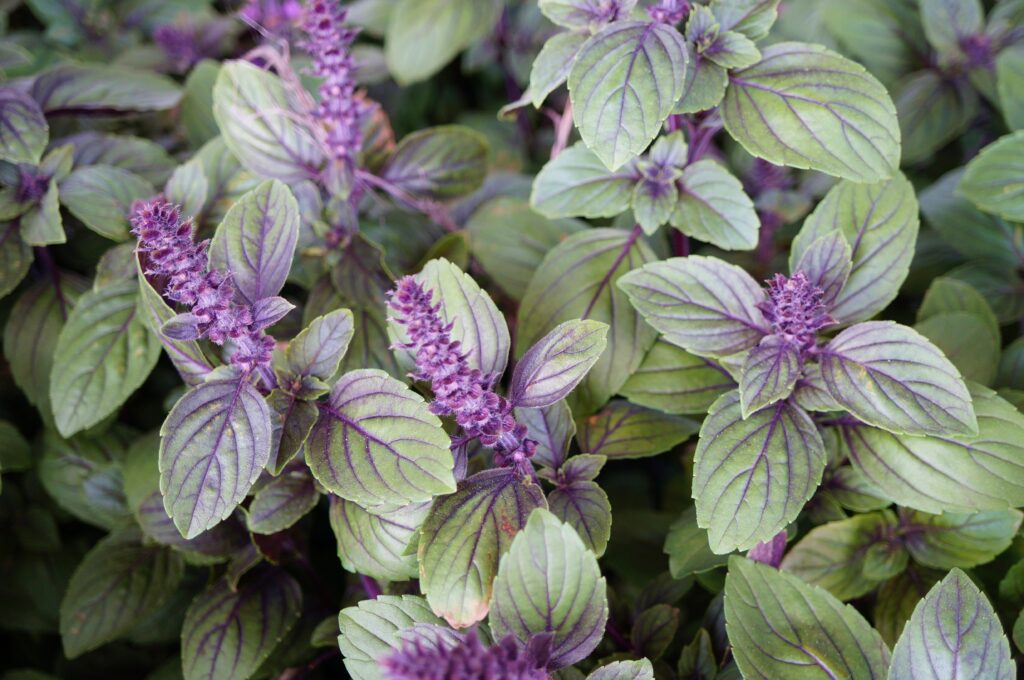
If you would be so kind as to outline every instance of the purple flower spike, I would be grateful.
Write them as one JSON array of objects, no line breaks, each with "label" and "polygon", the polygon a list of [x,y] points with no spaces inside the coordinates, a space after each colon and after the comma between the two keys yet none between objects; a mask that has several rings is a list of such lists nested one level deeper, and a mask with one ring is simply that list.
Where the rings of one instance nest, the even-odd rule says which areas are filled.
[{"label": "purple flower spike", "polygon": [[659,0],[658,3],[648,8],[648,13],[652,20],[669,25],[676,25],[682,22],[690,12],[690,3],[686,0]]},{"label": "purple flower spike", "polygon": [[536,442],[526,438],[526,427],[514,420],[511,404],[491,389],[494,379],[469,366],[466,356],[460,349],[460,342],[451,339],[452,324],[446,324],[439,314],[440,304],[433,303],[431,294],[413,277],[405,276],[390,295],[389,305],[395,313],[394,320],[405,327],[410,340],[404,347],[414,352],[417,370],[411,375],[416,379],[430,382],[435,396],[431,409],[436,415],[453,416],[469,438],[478,438],[484,446],[494,449],[496,464],[515,468],[525,472],[533,468],[529,460],[536,448]]},{"label": "purple flower spike", "polygon": [[253,320],[250,308],[233,303],[235,290],[228,275],[220,271],[208,269],[207,240],[197,243],[192,239],[193,224],[191,219],[182,219],[180,208],[159,196],[147,202],[136,202],[131,214],[132,232],[138,239],[138,252],[146,254],[148,264],[144,274],[165,280],[164,296],[169,300],[191,308],[186,318],[194,329],[193,338],[205,337],[219,345],[230,338],[238,346],[231,357],[231,363],[247,372],[270,365],[274,340],[252,327]]},{"label": "purple flower spike", "polygon": [[787,532],[783,530],[767,541],[762,542],[753,547],[747,554],[748,559],[766,564],[775,568],[779,567],[784,556],[787,542]]},{"label": "purple flower spike", "polygon": [[789,341],[802,351],[810,350],[815,344],[817,331],[835,322],[822,302],[824,293],[822,289],[810,282],[804,272],[796,272],[790,278],[778,273],[767,281],[768,300],[758,306],[772,325],[774,333]]},{"label": "purple flower spike", "polygon": [[490,647],[483,646],[475,632],[469,632],[461,642],[453,644],[447,637],[439,636],[432,640],[421,638],[408,641],[399,649],[381,661],[385,677],[391,680],[549,680],[550,675],[539,662],[510,635]]}]

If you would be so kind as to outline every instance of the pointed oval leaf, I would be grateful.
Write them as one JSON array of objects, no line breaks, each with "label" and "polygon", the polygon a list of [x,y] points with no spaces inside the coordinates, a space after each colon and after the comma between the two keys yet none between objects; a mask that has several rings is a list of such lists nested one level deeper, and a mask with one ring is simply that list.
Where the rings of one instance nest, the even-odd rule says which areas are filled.
[{"label": "pointed oval leaf", "polygon": [[467,627],[483,619],[489,610],[494,578],[498,570],[500,556],[509,548],[514,536],[525,526],[531,510],[547,505],[540,488],[527,478],[521,480],[511,469],[499,468],[478,473],[459,483],[456,493],[436,500],[423,526],[419,546],[420,584],[433,611],[457,628]]},{"label": "pointed oval leaf", "polygon": [[250,531],[257,534],[272,534],[288,529],[316,507],[320,497],[311,475],[306,470],[297,470],[285,473],[273,479],[255,494],[246,512],[247,524]]},{"label": "pointed oval leaf", "polygon": [[589,36],[585,32],[566,31],[554,35],[546,41],[534,60],[530,73],[529,86],[523,97],[539,109],[548,95],[566,81],[577,54]]},{"label": "pointed oval leaf", "polygon": [[244,680],[252,676],[296,623],[301,612],[302,593],[298,583],[283,570],[269,568],[245,578],[238,591],[232,589],[224,578],[196,597],[186,613],[181,638],[183,675],[186,680]]},{"label": "pointed oval leaf", "polygon": [[539,213],[549,218],[572,217],[615,217],[629,208],[635,185],[639,178],[633,166],[629,165],[611,172],[593,151],[581,142],[566,149],[543,167],[534,180],[529,204]]},{"label": "pointed oval leaf", "polygon": [[777,677],[798,680],[827,677],[884,680],[889,665],[890,653],[882,639],[853,607],[843,604],[825,590],[805,583],[795,576],[740,557],[731,557],[725,587],[725,616],[728,633],[739,668],[744,677]]},{"label": "pointed oval leaf", "polygon": [[573,108],[573,116],[583,141],[613,171],[642,152],[656,136],[682,94],[687,62],[686,44],[677,30],[664,24],[633,21],[618,21],[608,26],[588,40],[580,50],[568,78],[568,85]]},{"label": "pointed oval leaf", "polygon": [[82,521],[108,530],[118,526],[131,515],[126,503],[121,465],[126,453],[125,431],[116,428],[97,436],[79,435],[67,440],[60,438],[53,430],[47,430],[43,437],[43,449],[38,471],[40,483],[57,505]]},{"label": "pointed oval leaf", "polygon": [[570,443],[576,432],[576,426],[571,410],[563,399],[549,406],[537,409],[515,408],[515,416],[518,421],[527,427],[527,436],[537,442],[537,447],[533,458],[535,462],[553,469],[559,469],[565,461]]},{"label": "pointed oval leaf", "polygon": [[586,677],[586,680],[654,680],[655,676],[653,667],[650,660],[645,658],[640,660],[622,661],[617,661],[598,668]]},{"label": "pointed oval leaf", "polygon": [[1024,130],[1001,138],[983,149],[967,166],[957,191],[981,209],[1016,222],[1024,221],[1024,187],[1020,179],[1024,172]]},{"label": "pointed oval leaf", "polygon": [[5,87],[0,92],[0,159],[12,163],[38,164],[49,139],[49,127],[41,109],[33,98],[14,87]]},{"label": "pointed oval leaf", "polygon": [[134,201],[152,197],[157,192],[148,181],[126,169],[107,165],[94,165],[78,168],[59,183],[60,201],[64,207],[93,231],[112,240],[121,241],[129,238],[129,215]]},{"label": "pointed oval leaf", "polygon": [[743,365],[739,381],[739,388],[743,417],[747,417],[757,410],[786,398],[790,395],[801,373],[801,360],[798,350],[793,344],[781,337],[772,335],[767,337],[755,348],[750,351]]},{"label": "pointed oval leaf", "polygon": [[603,555],[611,535],[612,516],[610,503],[607,495],[596,482],[585,480],[558,486],[548,494],[548,504],[551,512],[561,520],[571,526],[583,541],[586,548],[599,557]]},{"label": "pointed oval leaf", "polygon": [[853,264],[852,257],[852,249],[841,231],[837,229],[814,239],[802,253],[792,269],[792,273],[803,272],[809,280],[823,291],[821,303],[830,309],[835,305],[850,276]]},{"label": "pointed oval leaf", "polygon": [[377,662],[401,641],[400,635],[417,624],[439,625],[443,622],[432,613],[425,599],[419,596],[407,595],[400,596],[382,595],[375,599],[367,600],[341,610],[338,617],[339,630],[338,645],[345,660],[345,667],[354,680],[381,680],[381,671]]},{"label": "pointed oval leaf", "polygon": [[553,633],[548,668],[561,668],[586,658],[602,639],[608,614],[606,584],[595,557],[572,528],[544,509],[539,509],[530,514],[525,528],[517,535],[502,558],[494,584],[494,592],[489,620],[492,631],[499,637],[512,634],[526,645],[534,634]]},{"label": "pointed oval leaf", "polygon": [[707,531],[698,526],[696,518],[696,509],[691,506],[671,525],[665,539],[664,552],[669,558],[669,570],[674,579],[683,579],[689,576],[706,572],[726,564],[729,556],[714,553],[710,548]]},{"label": "pointed oval leaf", "polygon": [[236,290],[247,304],[252,305],[265,298],[275,296],[280,292],[290,271],[299,234],[299,206],[288,187],[274,179],[263,183],[240,198],[231,208],[218,227],[210,248],[210,266],[230,272]]},{"label": "pointed oval leaf", "polygon": [[949,514],[935,515],[914,511],[901,511],[900,522],[905,544],[913,559],[920,564],[938,569],[967,568],[990,562],[1010,547],[1021,526],[1024,513],[1013,509],[965,514]]},{"label": "pointed oval leaf", "polygon": [[488,144],[484,136],[472,129],[464,126],[451,125],[420,130],[403,138],[381,172],[383,179],[412,194],[437,199],[447,199],[471,193],[481,185],[487,173]]},{"label": "pointed oval leaf", "polygon": [[143,545],[141,533],[137,529],[129,528],[107,536],[88,552],[73,574],[61,603],[60,626],[64,654],[71,659],[130,633],[134,627],[156,611],[175,591],[184,574],[184,563],[179,555],[161,546]]},{"label": "pointed oval leaf", "polygon": [[687,440],[698,428],[697,422],[688,418],[659,412],[636,406],[621,400],[614,400],[598,413],[583,420],[577,438],[584,453],[605,456],[609,459],[643,458],[659,454]]},{"label": "pointed oval leaf", "polygon": [[344,568],[348,571],[390,581],[407,581],[418,575],[417,557],[409,549],[432,506],[430,502],[415,503],[392,510],[386,509],[379,512],[372,512],[350,501],[331,496],[330,523],[337,541],[339,557]]},{"label": "pointed oval leaf", "polygon": [[889,680],[938,680],[942,678],[990,678],[994,680],[1011,680],[1017,676],[1008,641],[997,616],[989,601],[967,575],[955,568],[919,602],[893,651]]},{"label": "pointed oval leaf", "polygon": [[106,64],[63,63],[55,66],[38,76],[33,83],[30,93],[47,115],[109,114],[166,110],[172,108],[181,100],[182,90],[168,77],[150,72]]},{"label": "pointed oval leaf", "polygon": [[344,374],[334,387],[327,402],[320,404],[320,417],[309,438],[306,449],[307,461],[317,480],[333,493],[363,505],[400,504],[429,500],[434,496],[455,490],[454,466],[449,437],[442,428],[440,420],[430,412],[422,397],[382,371],[371,369],[361,369]]},{"label": "pointed oval leaf", "polygon": [[289,370],[296,376],[312,376],[324,380],[331,380],[337,372],[341,361],[345,355],[354,332],[354,317],[349,309],[339,309],[313,319],[289,344],[286,351],[286,357]]},{"label": "pointed oval leaf", "polygon": [[918,205],[912,185],[901,174],[888,181],[869,185],[845,181],[834,186],[806,221],[793,244],[790,256],[790,271],[798,271],[804,255],[818,239],[837,230],[841,232],[851,249],[852,264],[846,284],[834,300],[829,313],[843,324],[868,319],[884,309],[896,296],[909,270],[919,229]]},{"label": "pointed oval leaf", "polygon": [[160,343],[139,315],[139,293],[135,281],[122,281],[84,294],[71,313],[58,339],[50,381],[50,391],[56,426],[63,436],[69,436],[101,421],[118,408],[145,380],[155,365],[160,353]]},{"label": "pointed oval leaf", "polygon": [[660,338],[651,349],[638,369],[621,388],[620,393],[633,403],[667,413],[704,415],[712,403],[723,393],[736,387],[736,383],[727,371],[712,361],[692,354]]},{"label": "pointed oval leaf", "polygon": [[804,411],[787,402],[781,402],[754,413],[747,419],[742,418],[739,395],[734,391],[721,396],[713,405],[702,427],[694,461],[693,493],[699,526],[708,529],[710,546],[716,554],[747,549],[774,536],[794,520],[819,485],[825,468],[825,447],[814,423]]},{"label": "pointed oval leaf", "polygon": [[531,281],[520,307],[517,346],[526,349],[561,322],[572,319],[591,319],[609,324],[608,346],[574,394],[573,408],[590,413],[615,394],[641,362],[644,355],[655,339],[655,334],[631,308],[625,294],[614,285],[624,274],[654,259],[654,254],[637,230],[630,232],[614,229],[589,229],[570,236],[550,251]]},{"label": "pointed oval leaf", "polygon": [[26,275],[34,259],[31,247],[22,239],[20,231],[20,224],[17,220],[4,224],[0,224],[0,298],[5,296],[16,288]]},{"label": "pointed oval leaf", "polygon": [[761,62],[746,69],[732,72],[722,107],[722,118],[729,133],[751,154],[779,165],[815,170],[861,182],[875,182],[891,177],[898,167],[900,155],[900,136],[895,107],[885,88],[861,66],[820,45],[784,41],[765,48]]},{"label": "pointed oval leaf", "polygon": [[517,407],[538,408],[551,405],[563,398],[577,386],[605,350],[608,325],[599,321],[587,320],[574,320],[561,323],[531,347],[518,362],[513,373],[509,394],[510,401]]},{"label": "pointed oval leaf", "polygon": [[754,204],[746,194],[740,181],[721,165],[711,160],[700,160],[686,166],[680,181],[681,188],[679,199],[671,218],[671,224],[687,235],[726,250],[751,250],[757,245],[760,221],[754,209]]},{"label": "pointed oval leaf", "polygon": [[662,332],[665,340],[697,354],[716,356],[726,356],[754,347],[769,331],[767,322],[757,306],[765,297],[761,287],[742,268],[711,257],[691,256],[652,263],[623,277],[620,286],[629,296],[631,302],[650,325]]},{"label": "pointed oval leaf", "polygon": [[942,435],[977,434],[978,424],[966,385],[954,366],[936,347],[914,330],[890,321],[861,323],[846,329],[825,346],[821,354],[821,369],[826,386],[833,398],[848,411],[864,422],[900,434]]},{"label": "pointed oval leaf", "polygon": [[193,538],[228,517],[248,493],[269,460],[272,437],[271,413],[264,399],[246,377],[240,376],[216,377],[189,390],[175,405],[161,427],[160,466],[160,487],[166,511],[185,538]]}]

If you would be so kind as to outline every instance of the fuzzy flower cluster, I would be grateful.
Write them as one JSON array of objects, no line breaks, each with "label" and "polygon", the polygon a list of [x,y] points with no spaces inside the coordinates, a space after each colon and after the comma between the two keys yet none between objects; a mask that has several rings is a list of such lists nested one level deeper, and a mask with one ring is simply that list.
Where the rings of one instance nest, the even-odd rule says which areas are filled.
[{"label": "fuzzy flower cluster", "polygon": [[429,381],[435,396],[430,408],[436,415],[453,416],[469,437],[479,439],[482,444],[494,450],[496,464],[523,469],[530,465],[528,459],[535,453],[536,443],[526,437],[526,427],[515,420],[508,400],[493,392],[494,377],[482,374],[480,370],[470,367],[458,341],[451,338],[453,324],[444,322],[439,313],[441,303],[433,303],[431,293],[411,276],[405,276],[390,294],[389,305],[395,314],[394,320],[405,327],[409,340],[403,346],[414,353],[416,364],[415,379]]},{"label": "fuzzy flower cluster", "polygon": [[796,272],[790,278],[778,273],[767,281],[767,300],[758,305],[773,328],[773,332],[793,344],[802,351],[810,350],[815,344],[817,332],[822,328],[835,322],[822,302],[823,290],[811,282],[803,272]]},{"label": "fuzzy flower cluster", "polygon": [[286,36],[290,34],[294,23],[302,16],[302,6],[298,0],[248,0],[238,14],[248,23],[258,26],[270,36]]},{"label": "fuzzy flower cluster", "polygon": [[193,224],[191,219],[182,219],[180,208],[159,196],[147,202],[135,202],[131,216],[132,232],[138,239],[138,251],[145,254],[147,266],[145,274],[163,281],[165,298],[189,308],[187,329],[178,332],[184,338],[196,339],[204,337],[219,345],[231,338],[237,347],[230,361],[244,370],[269,365],[274,344],[272,339],[253,327],[252,313],[249,307],[233,302],[235,290],[228,275],[218,270],[209,270],[207,250],[210,241],[195,242],[193,238]]},{"label": "fuzzy flower cluster", "polygon": [[658,22],[670,25],[676,25],[682,22],[690,12],[690,4],[688,0],[659,0],[657,3],[648,8],[648,13],[652,20]]},{"label": "fuzzy flower cluster", "polygon": [[390,680],[549,680],[550,674],[510,635],[490,647],[485,647],[472,631],[460,642],[453,645],[450,641],[440,638],[428,641],[421,639],[408,641],[395,652],[381,661],[384,676]]},{"label": "fuzzy flower cluster", "polygon": [[327,130],[328,150],[333,160],[351,164],[362,147],[361,122],[367,107],[356,97],[355,62],[350,50],[359,30],[345,25],[347,10],[341,7],[340,0],[311,0],[302,15],[302,27],[308,36],[303,45],[313,60],[313,74],[324,79],[319,88],[320,102],[316,114]]}]

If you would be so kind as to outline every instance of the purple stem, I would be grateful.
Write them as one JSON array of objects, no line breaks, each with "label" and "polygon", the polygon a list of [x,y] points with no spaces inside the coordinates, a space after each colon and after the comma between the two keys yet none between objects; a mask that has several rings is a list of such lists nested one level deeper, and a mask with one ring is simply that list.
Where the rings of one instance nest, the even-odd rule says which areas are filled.
[{"label": "purple stem", "polygon": [[690,253],[690,244],[689,237],[685,234],[675,228],[671,233],[672,247],[673,254],[678,257],[687,257]]},{"label": "purple stem", "polygon": [[59,272],[51,253],[46,246],[35,247],[36,254],[43,263],[53,283],[56,297],[60,306],[62,317],[67,318],[67,301],[63,293]]},{"label": "purple stem", "polygon": [[368,576],[360,575],[360,581],[369,599],[375,599],[381,595],[383,591],[376,580]]}]

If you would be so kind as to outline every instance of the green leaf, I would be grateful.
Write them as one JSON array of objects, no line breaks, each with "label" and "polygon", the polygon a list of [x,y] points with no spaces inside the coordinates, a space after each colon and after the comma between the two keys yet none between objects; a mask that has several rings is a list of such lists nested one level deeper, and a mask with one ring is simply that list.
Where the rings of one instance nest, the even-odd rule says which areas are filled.
[{"label": "green leaf", "polygon": [[724,68],[731,69],[746,68],[760,61],[761,55],[754,42],[741,33],[732,31],[721,31],[715,41],[702,53],[704,57]]},{"label": "green leaf", "polygon": [[16,163],[38,164],[49,139],[49,127],[41,109],[31,97],[15,88],[4,88],[0,93],[0,150],[0,160]]},{"label": "green leaf", "polygon": [[615,217],[629,208],[635,185],[639,178],[632,164],[613,172],[608,170],[594,152],[582,143],[577,143],[565,150],[543,167],[534,180],[530,201],[531,208],[548,218],[571,217]]},{"label": "green leaf", "polygon": [[697,510],[698,525],[708,530],[711,549],[717,553],[747,549],[774,536],[794,520],[819,485],[825,466],[825,448],[816,426],[805,412],[787,402],[780,402],[750,415],[746,420],[742,419],[739,396],[734,390],[716,400],[702,426],[694,460],[693,496]]},{"label": "green leaf", "polygon": [[611,332],[606,350],[574,393],[574,408],[579,415],[592,412],[617,392],[640,363],[655,339],[655,333],[647,327],[629,305],[624,293],[616,287],[616,282],[626,273],[654,259],[654,254],[636,229],[632,233],[613,229],[591,229],[572,235],[550,251],[532,279],[520,306],[517,348],[526,349],[558,324],[571,319],[590,319],[609,324]]},{"label": "green leaf", "polygon": [[903,142],[902,160],[906,164],[924,161],[963,133],[975,118],[978,108],[978,96],[966,81],[946,77],[932,70],[924,70],[912,74],[901,80],[895,93],[895,100]]},{"label": "green leaf", "polygon": [[[273,415],[274,439],[267,468],[272,474],[279,474],[301,451],[319,417],[319,410],[315,401],[307,401],[279,389],[275,389],[265,398]],[[299,381],[300,391],[305,389],[307,380]],[[318,390],[317,394],[323,393]]]},{"label": "green leaf", "polygon": [[21,228],[21,237],[26,244],[34,246],[44,246],[54,244],[62,244],[66,242],[66,236],[63,226],[60,210],[58,183],[51,181],[47,190],[40,203],[32,208],[20,218]]},{"label": "green leaf", "polygon": [[498,19],[502,5],[492,0],[398,0],[390,13],[385,42],[385,53],[388,69],[399,85],[406,86],[426,79],[438,72],[461,51],[489,33]]},{"label": "green leaf", "polygon": [[293,183],[317,176],[324,161],[324,152],[317,142],[315,134],[296,114],[301,108],[295,94],[289,91],[278,77],[244,61],[228,61],[222,66],[213,89],[213,112],[225,145],[245,168],[259,176],[276,179],[286,183]]},{"label": "green leaf", "polygon": [[271,413],[265,401],[246,376],[229,373],[222,375],[214,375],[207,381],[189,390],[175,405],[161,426],[160,467],[160,485],[166,511],[184,538],[193,538],[228,517],[248,493],[269,460],[272,437]]},{"label": "green leaf", "polygon": [[167,110],[173,107],[180,101],[182,93],[178,86],[168,77],[145,71],[110,65],[66,63],[54,66],[34,79],[31,91],[32,96],[47,115],[113,114]]},{"label": "green leaf", "polygon": [[1002,50],[996,57],[996,63],[997,85],[1001,109],[1008,126],[1012,130],[1019,130],[1024,129],[1024,49],[1018,46]]},{"label": "green leaf", "polygon": [[917,605],[901,637],[893,650],[889,680],[922,680],[954,677],[1011,680],[1016,677],[1016,669],[1010,653],[1009,643],[996,614],[987,598],[962,570],[955,569],[931,590]]},{"label": "green leaf", "polygon": [[[599,557],[603,555],[611,535],[612,516],[610,503],[607,495],[597,483],[589,480],[580,480],[558,486],[548,494],[547,502],[551,513],[573,528],[583,541],[586,548]],[[574,456],[570,463],[580,457]]]},{"label": "green leaf", "polygon": [[730,74],[730,84],[722,105],[722,118],[729,133],[751,154],[776,164],[819,171],[860,182],[875,182],[891,177],[897,170],[900,153],[900,137],[895,107],[884,87],[861,66],[821,46],[794,42],[776,44],[766,49],[762,60],[753,66]]},{"label": "green leaf", "polygon": [[419,575],[416,556],[409,551],[416,541],[418,533],[430,510],[431,502],[416,503],[394,509],[383,509],[379,512],[372,512],[350,501],[331,496],[330,523],[337,542],[339,559],[347,571],[390,581],[407,581]]},{"label": "green leaf", "polygon": [[61,140],[73,146],[73,161],[75,167],[94,165],[114,166],[130,172],[144,179],[155,186],[164,184],[178,163],[160,144],[151,140],[122,134],[114,134],[86,131]]},{"label": "green leaf", "polygon": [[486,203],[473,213],[466,225],[472,252],[483,268],[501,289],[518,301],[522,298],[534,273],[540,265],[546,254],[569,235],[585,228],[584,223],[570,219],[547,219],[535,212],[525,200],[511,197],[498,197]]},{"label": "green leaf", "polygon": [[741,370],[739,381],[739,388],[741,408],[744,418],[748,417],[754,412],[788,397],[791,393],[801,373],[801,361],[798,349],[789,341],[779,336],[772,335],[763,339],[760,344],[749,352]]},{"label": "green leaf", "polygon": [[320,404],[320,418],[309,437],[306,447],[306,459],[317,480],[332,493],[363,505],[400,504],[429,500],[434,496],[455,491],[454,465],[449,439],[437,417],[431,413],[422,397],[381,370],[362,369],[346,373],[334,386],[327,402]]},{"label": "green leaf", "polygon": [[826,677],[835,678],[843,677],[878,680],[885,678],[890,658],[889,650],[879,636],[855,609],[842,603],[826,591],[805,583],[795,576],[734,555],[730,560],[725,589],[725,616],[727,629],[737,663],[744,677],[783,677],[794,680]]},{"label": "green leaf", "polygon": [[[414,195],[438,199],[448,199],[469,194],[480,187],[487,173],[488,142],[483,135],[465,126],[449,125],[420,130],[404,137],[395,149],[381,172],[382,178],[403,190]],[[426,0],[423,4],[429,4],[430,0]]]},{"label": "green leaf", "polygon": [[984,211],[998,215],[1012,221],[1024,221],[1024,183],[1021,179],[1024,174],[1024,131],[1020,131],[1001,138],[983,149],[968,165],[957,191]]},{"label": "green leaf", "polygon": [[649,324],[662,333],[666,341],[700,355],[727,356],[756,346],[769,331],[768,325],[757,305],[764,300],[764,292],[754,279],[741,268],[712,257],[692,256],[651,263],[623,277],[620,288],[628,294],[631,302]]},{"label": "green leaf", "polygon": [[110,530],[130,517],[130,511],[126,506],[120,465],[126,454],[123,432],[115,430],[95,437],[80,435],[69,440],[61,439],[54,431],[47,430],[43,438],[43,451],[39,466],[39,479],[47,493],[58,505],[75,517],[89,524]]},{"label": "green leaf", "polygon": [[625,661],[616,661],[598,668],[587,676],[585,680],[654,680],[655,676],[651,661],[645,659]]},{"label": "green leaf", "polygon": [[184,574],[184,564],[180,556],[164,547],[144,545],[139,530],[131,528],[109,535],[88,552],[73,574],[61,603],[60,626],[64,654],[72,659],[130,633],[137,624],[159,609],[177,588]]},{"label": "green leaf", "polygon": [[715,245],[725,250],[751,250],[757,245],[760,220],[754,210],[754,205],[744,191],[741,183],[726,169],[714,161],[702,160],[687,166],[680,180],[682,189],[679,200],[671,219],[671,224],[687,235]]},{"label": "green leaf", "polygon": [[288,368],[295,376],[312,376],[329,382],[336,374],[342,359],[345,355],[354,332],[354,320],[351,310],[339,309],[313,319],[288,345],[285,353]]},{"label": "green leaf", "polygon": [[214,678],[221,680],[245,680],[255,673],[300,618],[302,603],[302,593],[298,583],[283,570],[268,568],[245,579],[237,591],[231,589],[226,579],[220,580],[196,597],[186,613],[181,638],[182,669],[185,680],[198,680]]},{"label": "green leaf", "polygon": [[192,68],[184,82],[184,92],[180,107],[180,116],[179,121],[188,142],[195,149],[218,136],[220,132],[213,114],[213,89],[220,70],[220,63],[209,59],[203,59]]},{"label": "green leaf", "polygon": [[996,374],[1000,355],[1000,342],[998,334],[993,334],[992,328],[987,321],[974,314],[963,312],[937,314],[917,323],[914,328],[933,343],[952,363],[966,380],[973,381],[990,386]]},{"label": "green leaf", "polygon": [[691,643],[684,647],[678,662],[677,677],[689,680],[714,680],[718,670],[710,636],[706,628],[701,628]]},{"label": "green leaf", "polygon": [[674,114],[696,113],[710,109],[718,105],[723,100],[729,81],[727,71],[723,68],[697,53],[692,45],[687,44],[688,62],[682,94],[673,111]]},{"label": "green leaf", "polygon": [[537,442],[537,448],[533,458],[535,462],[553,469],[559,469],[565,461],[570,443],[576,432],[576,425],[570,409],[564,399],[549,406],[537,409],[515,408],[515,416],[518,421],[527,427],[527,436]]},{"label": "green leaf", "polygon": [[702,415],[721,394],[737,386],[729,373],[712,361],[692,354],[664,340],[659,338],[639,367],[620,389],[620,393],[633,403],[667,413]]},{"label": "green leaf", "polygon": [[742,33],[752,40],[757,41],[767,36],[770,29],[777,19],[779,0],[715,0],[711,5],[711,9],[720,26],[720,31],[736,31]]},{"label": "green leaf", "polygon": [[1015,389],[1024,389],[1024,338],[1017,338],[1004,349],[1000,361],[996,383],[1000,387],[1007,387]]},{"label": "green leaf", "polygon": [[988,262],[976,261],[965,263],[948,272],[948,276],[966,282],[978,290],[990,304],[1001,323],[1005,324],[1014,322],[1024,315],[1024,282],[1015,266]]},{"label": "green leaf", "polygon": [[596,414],[583,419],[577,438],[583,452],[605,456],[610,459],[642,458],[657,455],[687,440],[699,428],[695,421],[685,417],[663,413],[636,406],[621,400],[614,400]]},{"label": "green leaf", "polygon": [[630,637],[631,643],[637,654],[653,660],[659,659],[673,639],[678,628],[680,611],[676,608],[666,604],[657,604],[641,612],[634,621]]},{"label": "green leaf", "polygon": [[123,241],[129,237],[129,215],[133,201],[152,197],[157,192],[150,183],[130,171],[107,165],[93,165],[76,169],[60,183],[60,201],[73,215],[95,232],[112,240]]},{"label": "green leaf", "polygon": [[717,554],[711,550],[707,531],[697,526],[696,507],[689,507],[671,526],[665,539],[664,552],[669,556],[669,569],[674,579],[682,579],[692,575],[706,572],[725,565],[729,556]]},{"label": "green leaf", "polygon": [[263,183],[243,196],[234,204],[218,227],[216,234],[210,245],[210,266],[228,271],[232,274],[232,283],[244,302],[252,305],[265,298],[277,295],[288,277],[299,235],[299,206],[288,187],[278,181],[272,180]]},{"label": "green leaf", "polygon": [[849,0],[845,2],[828,2],[823,5],[823,20],[829,31],[844,48],[844,52],[863,64],[884,83],[890,84],[908,72],[927,48],[923,36],[917,31],[906,31],[907,26],[916,26],[919,20],[917,0]]},{"label": "green leaf", "polygon": [[663,183],[645,180],[641,180],[635,186],[631,201],[631,206],[635,220],[643,229],[645,234],[651,235],[662,225],[669,221],[679,200],[679,192],[675,183]]},{"label": "green leaf", "polygon": [[839,229],[850,246],[853,264],[846,283],[830,310],[831,315],[844,324],[870,318],[885,308],[896,296],[909,270],[919,227],[918,206],[912,185],[899,173],[892,180],[870,185],[844,181],[833,187],[808,218],[793,243],[790,255],[790,268],[794,272],[804,254],[818,238]]},{"label": "green leaf", "polygon": [[548,406],[564,398],[578,385],[606,348],[608,325],[597,321],[570,320],[560,324],[537,342],[521,357],[514,370],[510,385],[508,398],[513,405],[529,408],[538,408]]},{"label": "green leaf", "polygon": [[312,476],[305,470],[295,470],[274,478],[255,494],[247,510],[247,524],[250,531],[257,534],[273,534],[284,530],[292,526],[316,507],[320,497]]},{"label": "green leaf", "polygon": [[546,41],[534,60],[530,72],[529,86],[522,97],[539,109],[548,95],[564,83],[568,77],[576,56],[589,36],[581,32],[568,31],[555,34]]},{"label": "green leaf", "polygon": [[874,626],[888,646],[895,645],[918,603],[932,586],[942,577],[944,573],[910,566],[903,574],[882,584],[878,591],[874,613]]},{"label": "green leaf", "polygon": [[1024,514],[1014,509],[966,514],[933,515],[915,511],[905,511],[901,517],[901,528],[905,544],[914,560],[923,565],[939,569],[968,568],[989,562],[1009,547],[1020,528]]},{"label": "green leaf", "polygon": [[939,54],[940,61],[945,61],[958,56],[962,53],[961,41],[965,38],[981,33],[984,27],[984,11],[980,0],[920,0],[920,17],[927,40]]},{"label": "green leaf", "polygon": [[33,465],[33,458],[29,444],[15,426],[5,420],[0,420],[0,469],[12,472],[30,469]]},{"label": "green leaf", "polygon": [[15,289],[28,272],[34,258],[31,247],[21,238],[19,221],[0,223],[0,299]]},{"label": "green leaf", "polygon": [[898,525],[896,516],[889,510],[856,515],[848,519],[828,523],[814,528],[788,551],[781,565],[781,569],[793,573],[808,583],[826,589],[839,599],[845,601],[865,595],[878,586],[882,579],[873,578],[864,568],[870,550],[878,548],[900,553],[905,557],[907,553],[895,539],[888,545],[887,540],[895,537]]},{"label": "green leaf", "polygon": [[[511,470],[502,468],[480,472],[459,483],[457,493],[437,499],[423,526],[419,544],[420,585],[433,611],[456,628],[466,627],[483,619],[489,610],[494,578],[498,570],[500,557],[509,547],[516,533],[526,525],[528,516],[533,509],[546,506],[541,489],[527,478],[521,479]],[[466,541],[465,536],[473,536],[474,540]]]},{"label": "green leaf", "polygon": [[531,513],[525,527],[512,541],[507,552],[502,556],[494,583],[489,623],[496,638],[511,634],[525,644],[536,634],[552,633],[550,668],[561,668],[585,659],[602,639],[608,612],[606,585],[595,556],[585,546],[574,530],[543,508]]},{"label": "green leaf", "polygon": [[687,57],[685,41],[676,30],[663,24],[634,21],[618,21],[605,28],[588,40],[581,49],[569,74],[568,85],[573,108],[573,116],[584,142],[608,168],[615,170],[642,152],[658,134],[664,121],[672,111],[683,92]]},{"label": "green leaf", "polygon": [[[538,0],[538,5],[541,13],[553,23],[564,28],[594,30],[599,29],[602,23],[607,23],[615,17],[608,17],[609,12],[604,11],[602,6],[596,5],[588,0]],[[637,4],[637,0],[616,0],[614,8],[618,17],[627,17]]]},{"label": "green leaf", "polygon": [[87,428],[101,421],[117,409],[145,380],[155,365],[160,351],[159,341],[138,315],[139,295],[135,281],[122,281],[83,295],[71,313],[58,339],[50,381],[50,389],[56,426],[65,437]]},{"label": "green leaf", "polygon": [[424,598],[411,595],[394,596],[382,595],[375,599],[365,600],[341,610],[338,618],[339,630],[338,645],[345,660],[345,667],[354,680],[377,680],[381,678],[381,672],[377,662],[400,642],[400,634],[416,624],[442,625],[441,619],[434,615]]}]

